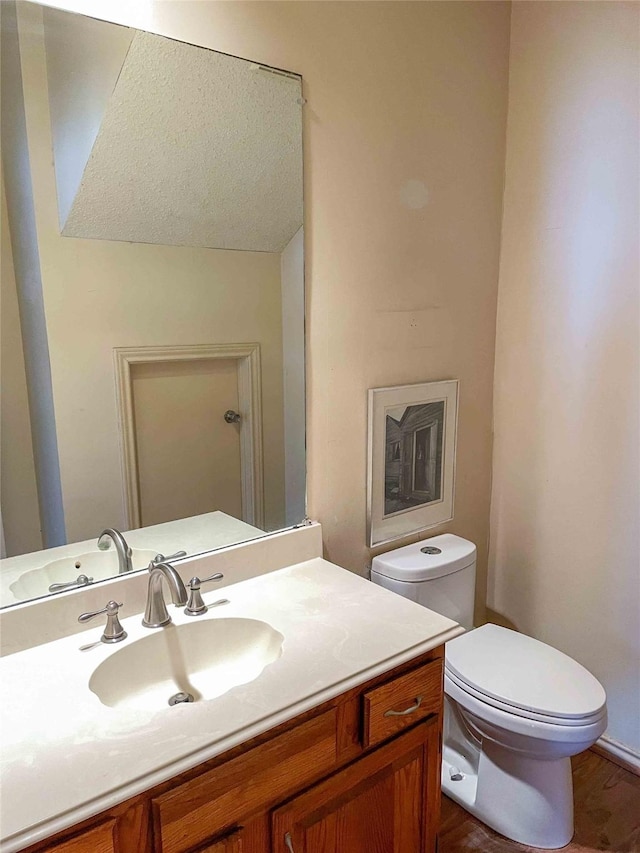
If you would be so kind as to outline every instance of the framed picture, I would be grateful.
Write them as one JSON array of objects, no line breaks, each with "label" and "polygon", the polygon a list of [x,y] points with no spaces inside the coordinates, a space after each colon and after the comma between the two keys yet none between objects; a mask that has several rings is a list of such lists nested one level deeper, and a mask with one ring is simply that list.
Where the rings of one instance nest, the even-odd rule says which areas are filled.
[{"label": "framed picture", "polygon": [[367,515],[369,546],[375,547],[451,520],[453,516],[458,389],[458,380],[450,380],[411,385],[372,389],[368,393],[368,458]]}]

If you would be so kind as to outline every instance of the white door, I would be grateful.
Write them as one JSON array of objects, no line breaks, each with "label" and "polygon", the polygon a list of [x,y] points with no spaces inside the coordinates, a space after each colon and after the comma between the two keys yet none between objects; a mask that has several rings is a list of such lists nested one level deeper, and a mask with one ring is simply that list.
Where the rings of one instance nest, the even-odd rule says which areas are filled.
[{"label": "white door", "polygon": [[217,359],[156,362],[132,364],[131,377],[141,516],[142,527],[219,510],[242,520],[240,437],[240,424],[225,422],[224,415],[227,410],[238,411],[238,360]]}]

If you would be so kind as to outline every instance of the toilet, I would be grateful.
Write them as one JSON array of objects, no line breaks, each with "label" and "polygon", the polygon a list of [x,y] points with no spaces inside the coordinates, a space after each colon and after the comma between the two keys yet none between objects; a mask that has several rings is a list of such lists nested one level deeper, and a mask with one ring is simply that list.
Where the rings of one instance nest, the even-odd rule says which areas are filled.
[{"label": "toilet", "polygon": [[606,729],[606,694],[597,679],[576,661],[548,645],[520,633],[491,624],[472,628],[477,550],[471,541],[446,533],[375,557],[372,562],[371,581],[459,622],[467,632],[446,644],[444,679],[445,703],[442,778],[442,791],[479,819],[509,839],[534,847],[556,849],[568,844],[573,835],[573,793],[570,757],[590,747]]}]

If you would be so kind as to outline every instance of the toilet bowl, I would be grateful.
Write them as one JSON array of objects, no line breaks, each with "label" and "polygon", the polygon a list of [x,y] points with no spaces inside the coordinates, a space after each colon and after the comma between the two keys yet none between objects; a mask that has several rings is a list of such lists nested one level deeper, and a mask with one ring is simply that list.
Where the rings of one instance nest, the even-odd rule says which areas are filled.
[{"label": "toilet bowl", "polygon": [[573,834],[573,796],[570,757],[591,746],[606,729],[606,695],[598,680],[572,658],[531,637],[492,624],[472,629],[473,592],[475,584],[475,545],[459,537],[446,534],[373,558],[371,580],[455,619],[470,630],[446,644],[444,685],[445,697],[442,780],[443,791],[471,813],[508,838],[535,847],[554,849],[567,845]]},{"label": "toilet bowl", "polygon": [[445,669],[445,731],[442,778],[444,792],[491,827],[511,839],[539,848],[560,848],[569,842],[573,834],[573,799],[570,757],[591,746],[606,729],[605,693],[598,681],[577,662],[547,645],[519,633],[493,625],[485,625],[447,643]]}]

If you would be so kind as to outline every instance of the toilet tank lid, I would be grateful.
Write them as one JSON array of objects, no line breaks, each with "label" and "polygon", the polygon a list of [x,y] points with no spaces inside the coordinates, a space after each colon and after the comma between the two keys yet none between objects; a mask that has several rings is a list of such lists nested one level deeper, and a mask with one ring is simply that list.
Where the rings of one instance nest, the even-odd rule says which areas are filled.
[{"label": "toilet tank lid", "polygon": [[[473,543],[453,534],[443,534],[375,556],[372,562],[372,572],[400,581],[411,582],[418,582],[435,579],[458,571],[474,564],[476,557],[476,548]],[[424,553],[424,548],[437,549],[437,553]]]}]

